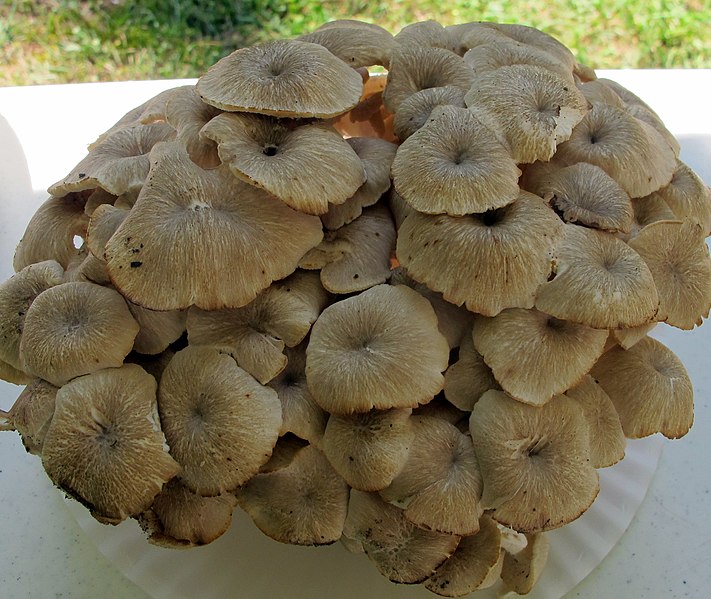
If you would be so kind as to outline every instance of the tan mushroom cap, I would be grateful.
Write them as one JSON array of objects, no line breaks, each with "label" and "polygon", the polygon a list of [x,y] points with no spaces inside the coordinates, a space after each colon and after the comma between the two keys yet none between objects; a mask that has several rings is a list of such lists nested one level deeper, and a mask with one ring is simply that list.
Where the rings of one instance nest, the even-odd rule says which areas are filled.
[{"label": "tan mushroom cap", "polygon": [[644,338],[658,325],[655,321],[641,326],[623,329],[613,329],[610,336],[618,345],[624,349],[628,349]]},{"label": "tan mushroom cap", "polygon": [[138,353],[154,355],[159,354],[166,350],[168,346],[178,340],[186,330],[187,310],[158,311],[150,310],[127,301],[128,308],[131,314],[139,325],[139,331],[134,341],[133,350]]},{"label": "tan mushroom cap", "polygon": [[168,99],[165,106],[165,121],[176,130],[176,141],[183,144],[193,162],[205,169],[214,168],[220,164],[216,144],[211,140],[200,137],[200,131],[211,119],[220,114],[218,109],[202,101],[196,90],[195,86],[184,86],[177,89]]},{"label": "tan mushroom cap", "polygon": [[45,436],[54,414],[55,408],[55,399],[58,388],[40,379],[32,379],[18,397],[10,410],[6,415],[7,422],[4,426],[0,422],[0,430],[16,430],[21,436],[23,444],[28,453],[40,456]]},{"label": "tan mushroom cap", "polygon": [[352,488],[371,492],[386,488],[404,467],[415,438],[415,430],[412,423],[410,409],[394,409],[385,411],[373,410],[362,414],[340,415],[330,415],[323,439],[323,451],[334,468]]},{"label": "tan mushroom cap", "polygon": [[64,282],[89,282],[98,284],[104,286],[111,286],[111,281],[106,268],[106,263],[92,254],[88,253],[84,256],[80,256],[69,265],[64,275]]},{"label": "tan mushroom cap", "polygon": [[414,291],[404,286],[378,285],[358,295],[338,302],[326,308],[313,326],[307,352],[306,375],[309,388],[316,402],[327,411],[338,414],[362,413],[374,409],[406,408],[430,401],[443,387],[442,372],[446,369],[449,355],[448,344],[437,328],[436,316],[429,302]]},{"label": "tan mushroom cap", "polygon": [[398,193],[417,211],[429,214],[446,214],[460,216],[502,207],[514,201],[519,194],[518,179],[521,173],[505,147],[499,142],[495,134],[490,131],[468,110],[451,106],[440,106],[432,110],[429,122],[405,140],[398,149],[392,165],[393,183]]},{"label": "tan mushroom cap", "polygon": [[12,366],[4,361],[0,360],[0,379],[16,385],[25,385],[30,383],[33,377],[23,371]]},{"label": "tan mushroom cap", "polygon": [[395,114],[403,101],[408,97],[421,90],[434,87],[453,86],[459,88],[465,92],[469,89],[474,79],[474,74],[461,57],[447,50],[436,48],[408,46],[396,48],[393,52],[387,79],[387,85],[383,94],[383,101],[387,109]]},{"label": "tan mushroom cap", "polygon": [[284,435],[290,432],[302,439],[321,449],[328,416],[314,400],[308,388],[305,371],[306,361],[306,341],[293,348],[286,348],[285,353],[288,361],[284,369],[267,384],[276,391],[281,403],[282,411],[282,424],[279,435]]},{"label": "tan mushroom cap", "polygon": [[172,548],[181,548],[205,545],[215,540],[227,531],[232,521],[232,513],[237,504],[236,496],[227,493],[214,497],[202,497],[192,492],[177,479],[172,479],[155,498],[150,508],[139,517],[139,523],[148,536],[149,542],[158,546]]},{"label": "tan mushroom cap", "polygon": [[468,536],[462,538],[456,550],[435,572],[424,584],[427,589],[438,595],[448,597],[460,597],[468,594],[480,588],[499,561],[501,546],[501,534],[497,525],[488,515],[484,514],[479,520],[479,530],[476,534]]},{"label": "tan mushroom cap", "polygon": [[473,318],[473,314],[464,308],[453,304],[443,299],[440,293],[432,291],[425,285],[417,282],[409,276],[404,268],[398,267],[391,272],[390,285],[407,285],[429,300],[437,316],[439,330],[446,339],[451,349],[458,347],[470,330]]},{"label": "tan mushroom cap", "polygon": [[606,104],[594,104],[592,108],[575,128],[567,142],[561,144],[556,154],[556,159],[566,164],[585,162],[598,166],[619,183],[622,188],[633,198],[646,196],[669,183],[676,167],[676,157],[664,139],[653,127],[629,114],[625,110]]},{"label": "tan mushroom cap", "polygon": [[566,391],[565,395],[575,400],[582,409],[590,430],[590,454],[591,462],[594,468],[603,468],[611,466],[624,458],[626,442],[618,414],[610,398],[596,381],[590,375],[586,375],[580,383]]},{"label": "tan mushroom cap", "polygon": [[53,286],[38,295],[27,310],[20,346],[20,360],[24,370],[57,386],[61,386],[74,377],[94,372],[105,368],[121,366],[126,355],[131,351],[139,326],[132,316],[123,297],[114,290],[90,283],[75,282]]},{"label": "tan mushroom cap", "polygon": [[95,145],[89,153],[65,178],[49,187],[49,193],[55,196],[63,196],[69,193],[100,187],[114,195],[119,195],[140,189],[148,174],[150,164],[148,154],[156,143],[173,139],[176,131],[163,121],[148,125],[137,124],[119,129]]},{"label": "tan mushroom cap", "polygon": [[217,142],[219,156],[237,178],[264,189],[298,211],[310,214],[322,214],[328,211],[329,203],[342,204],[365,182],[366,176],[361,160],[349,144],[345,142],[335,129],[326,124],[310,124],[293,127],[273,118],[259,115],[230,113],[217,116],[203,127],[201,135]]},{"label": "tan mushroom cap", "polygon": [[168,452],[157,411],[155,379],[136,365],[128,364],[118,368],[108,368],[76,379],[65,385],[57,392],[55,413],[43,442],[42,459],[45,470],[54,483],[89,508],[94,516],[101,521],[114,524],[130,516],[137,515],[147,509],[164,484],[181,470]]},{"label": "tan mushroom cap", "polygon": [[457,361],[451,364],[445,373],[444,392],[446,399],[461,410],[471,411],[482,394],[491,389],[501,389],[492,372],[482,356],[475,350],[470,327],[463,336]]},{"label": "tan mushroom cap", "polygon": [[359,217],[336,231],[328,231],[320,245],[306,253],[300,261],[298,266],[308,269],[321,268],[320,279],[325,289],[332,293],[343,294],[361,291],[385,282],[390,274],[390,257],[394,252],[396,240],[396,233],[390,213],[384,205],[379,204],[365,209]]},{"label": "tan mushroom cap", "polygon": [[438,418],[423,416],[413,416],[412,421],[414,428],[414,437],[404,465],[388,487],[380,491],[381,498],[403,508],[405,518],[424,529],[459,535],[474,535],[479,529],[479,518],[483,512],[480,502],[482,491],[482,479],[470,437],[462,433],[452,424]]},{"label": "tan mushroom cap", "polygon": [[408,46],[438,48],[454,52],[459,48],[450,31],[439,23],[433,20],[426,20],[409,24],[404,27],[395,35],[394,40],[398,46]]},{"label": "tan mushroom cap", "polygon": [[642,438],[660,431],[665,437],[675,439],[684,436],[693,424],[693,388],[685,368],[677,356],[668,348],[657,340],[647,337],[627,350],[617,347],[605,353],[590,373],[599,383],[611,399],[618,413],[625,435],[629,438]]},{"label": "tan mushroom cap", "polygon": [[104,261],[104,256],[105,248],[109,240],[128,215],[130,210],[121,209],[117,208],[110,204],[102,204],[95,209],[90,218],[87,230],[87,237],[86,241],[90,252],[97,258]]},{"label": "tan mushroom cap", "polygon": [[63,268],[67,268],[72,259],[87,254],[83,242],[78,249],[75,245],[75,238],[84,239],[87,234],[89,219],[84,210],[85,198],[80,194],[72,194],[63,198],[51,197],[44,202],[33,215],[16,249],[13,261],[14,270],[18,272],[29,265],[48,260],[54,260],[60,263]]},{"label": "tan mushroom cap", "polygon": [[241,367],[263,384],[273,379],[287,365],[287,359],[283,352],[285,346],[293,347],[301,343],[328,302],[328,295],[321,285],[317,274],[298,271],[289,277],[273,284],[258,295],[256,299],[239,309],[208,311],[192,307],[188,312],[187,328],[190,345],[211,346],[231,355]]},{"label": "tan mushroom cap", "polygon": [[355,26],[344,23],[333,22],[327,27],[322,27],[313,32],[298,37],[298,41],[314,43],[324,47],[335,56],[354,69],[368,66],[381,65],[388,69],[390,59],[390,55],[395,45],[392,34],[380,27],[369,27]]},{"label": "tan mushroom cap", "polygon": [[348,507],[349,488],[336,472],[323,454],[313,446],[307,446],[298,452],[289,465],[276,471],[257,475],[236,492],[239,504],[250,516],[263,533],[280,542],[298,545],[324,545],[333,543],[341,537]]},{"label": "tan mushroom cap", "polygon": [[503,34],[507,37],[515,41],[533,46],[546,51],[571,68],[577,64],[575,57],[571,51],[562,43],[552,36],[534,27],[519,24],[499,23],[490,22],[485,25]]},{"label": "tan mushroom cap", "polygon": [[567,223],[563,240],[558,245],[556,258],[557,264],[555,277],[539,289],[535,305],[537,309],[557,318],[601,329],[634,327],[648,323],[654,319],[659,305],[659,299],[652,275],[641,256],[619,239],[607,233]]},{"label": "tan mushroom cap", "polygon": [[687,219],[700,224],[706,236],[711,233],[711,190],[691,168],[679,160],[676,169],[669,184],[653,194],[659,196],[669,207],[678,219]]},{"label": "tan mushroom cap", "polygon": [[232,358],[211,348],[189,346],[174,355],[162,375],[158,400],[162,424],[172,455],[182,467],[180,479],[191,491],[204,496],[212,496],[231,491],[248,481],[269,458],[276,442],[281,424],[281,406],[275,391],[262,386],[236,364]]},{"label": "tan mushroom cap", "polygon": [[239,49],[217,62],[198,80],[196,89],[204,101],[222,110],[261,113],[275,116],[328,118],[346,112],[358,103],[362,90],[362,79],[358,73],[322,46],[307,42],[292,40],[274,40],[262,44]]},{"label": "tan mushroom cap", "polygon": [[385,502],[376,494],[352,490],[343,532],[344,536],[353,541],[360,543],[368,557],[375,565],[379,572],[393,582],[408,584],[414,584],[422,582],[429,578],[446,559],[453,554],[460,540],[459,536],[421,529],[413,524],[405,518],[402,510]]},{"label": "tan mushroom cap", "polygon": [[20,362],[20,346],[26,314],[31,304],[39,294],[52,287],[62,283],[64,272],[60,264],[52,260],[49,260],[29,265],[0,285],[0,361],[4,362],[15,369],[22,370],[22,366]]},{"label": "tan mushroom cap", "polygon": [[309,443],[293,434],[289,433],[279,437],[269,460],[260,467],[259,474],[268,473],[277,471],[290,465],[298,453],[303,449],[309,445]]},{"label": "tan mushroom cap", "polygon": [[491,369],[496,380],[511,397],[528,404],[542,405],[579,382],[603,353],[608,334],[608,330],[598,330],[552,317],[536,310],[514,308],[503,311],[492,318],[479,318],[474,321],[473,338],[474,346]]},{"label": "tan mushroom cap", "polygon": [[93,213],[95,209],[104,204],[114,204],[118,197],[110,193],[99,187],[91,191],[80,192],[80,195],[86,197],[84,208],[85,213],[90,217]]},{"label": "tan mushroom cap", "polygon": [[522,595],[528,594],[532,590],[543,571],[547,562],[549,549],[549,541],[546,535],[542,533],[527,534],[528,545],[521,551],[515,554],[507,553],[505,556],[501,576],[506,588],[512,590],[516,593]]},{"label": "tan mushroom cap", "polygon": [[155,310],[182,309],[194,304],[203,309],[218,309],[245,305],[272,282],[292,273],[302,255],[320,242],[323,235],[319,218],[298,213],[264,192],[239,181],[224,167],[207,171],[196,166],[189,158],[185,150],[176,144],[164,144],[155,148],[151,155],[152,165],[150,178],[130,214],[109,241],[105,254],[112,281],[130,301]]},{"label": "tan mushroom cap", "polygon": [[634,218],[630,236],[622,236],[623,239],[636,236],[642,230],[647,226],[655,222],[662,221],[674,221],[679,219],[659,193],[655,192],[648,196],[641,198],[632,198],[632,203]]},{"label": "tan mushroom cap", "polygon": [[[443,393],[440,393],[431,401],[426,404],[419,406],[412,411],[413,416],[424,416],[430,418],[435,418],[446,422],[457,427],[461,432],[468,433],[468,419],[469,415],[467,411],[464,411],[456,407],[445,398]],[[464,430],[459,426],[465,423]]]},{"label": "tan mushroom cap", "polygon": [[474,72],[478,76],[501,67],[516,65],[525,65],[541,67],[549,70],[573,84],[573,76],[571,67],[548,52],[537,47],[512,40],[503,40],[496,43],[482,44],[469,49],[463,56],[464,60]]},{"label": "tan mushroom cap", "polygon": [[464,101],[465,91],[460,88],[452,86],[445,86],[423,89],[407,97],[400,105],[394,119],[394,130],[399,139],[403,141],[427,123],[434,108],[444,105],[451,105],[461,108],[465,107]]},{"label": "tan mushroom cap", "polygon": [[660,221],[646,227],[628,243],[643,259],[650,270],[659,295],[659,311],[656,318],[678,328],[689,330],[702,323],[702,319],[708,317],[711,306],[711,260],[705,240],[705,232],[699,224],[692,222]]},{"label": "tan mushroom cap", "polygon": [[537,160],[549,160],[556,152],[558,145],[570,138],[573,130],[587,112],[587,102],[584,96],[570,81],[543,67],[524,65],[513,65],[501,67],[478,76],[465,97],[465,102],[469,109],[490,128],[501,130],[511,149],[514,160],[518,163],[531,163]]},{"label": "tan mushroom cap", "polygon": [[457,305],[465,304],[470,311],[492,316],[509,307],[532,308],[538,287],[546,281],[551,273],[554,248],[564,233],[563,224],[553,211],[540,197],[521,191],[517,199],[503,208],[494,211],[457,218],[446,215],[431,216],[418,213],[408,215],[398,232],[397,257],[412,278],[443,294],[444,299]]},{"label": "tan mushroom cap", "polygon": [[388,206],[391,212],[397,230],[399,230],[406,217],[410,214],[416,212],[397,192],[392,186],[388,194]]},{"label": "tan mushroom cap", "polygon": [[629,233],[632,227],[634,214],[631,200],[622,187],[599,167],[586,163],[578,163],[555,171],[527,189],[547,200],[562,216],[566,222],[571,222],[607,231]]},{"label": "tan mushroom cap", "polygon": [[590,461],[590,432],[582,411],[575,401],[565,396],[558,396],[543,406],[530,406],[514,400],[502,392],[492,390],[486,392],[475,405],[470,420],[470,429],[484,484],[483,505],[495,520],[520,532],[535,532],[556,528],[574,520],[589,508],[599,491],[598,476]]},{"label": "tan mushroom cap", "polygon": [[591,105],[601,103],[610,105],[621,109],[625,109],[625,103],[615,91],[605,84],[603,80],[596,79],[578,85],[580,90]]},{"label": "tan mushroom cap", "polygon": [[626,106],[627,113],[648,124],[658,132],[671,149],[675,156],[678,157],[681,151],[681,147],[678,141],[670,131],[666,127],[663,122],[659,117],[652,109],[645,105],[634,104],[630,104]]},{"label": "tan mushroom cap", "polygon": [[372,137],[352,137],[346,140],[353,149],[360,159],[366,174],[366,180],[350,198],[340,205],[330,204],[326,214],[321,215],[322,222],[327,229],[335,230],[351,222],[361,215],[363,208],[374,205],[391,186],[390,169],[397,149],[396,145],[386,140]]}]

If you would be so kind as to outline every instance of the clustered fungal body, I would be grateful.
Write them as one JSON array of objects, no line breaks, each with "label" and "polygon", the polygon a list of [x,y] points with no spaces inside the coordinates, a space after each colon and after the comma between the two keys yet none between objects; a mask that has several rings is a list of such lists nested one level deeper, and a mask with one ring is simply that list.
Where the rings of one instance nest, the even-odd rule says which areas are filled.
[{"label": "clustered fungal body", "polygon": [[153,543],[171,548],[208,544],[225,532],[238,505],[266,535],[286,544],[323,545],[340,541],[353,553],[365,553],[382,575],[397,583],[420,583],[439,596],[462,596],[500,581],[508,591],[529,593],[546,563],[547,531],[576,520],[599,494],[598,470],[624,459],[625,438],[684,436],[693,422],[693,388],[679,358],[647,333],[660,321],[685,330],[701,324],[711,308],[711,259],[704,239],[711,233],[711,192],[679,158],[679,145],[647,104],[614,82],[599,78],[552,37],[527,26],[477,22],[444,27],[433,21],[413,23],[394,36],[377,25],[343,19],[294,40],[279,40],[237,50],[214,65],[196,84],[168,90],[129,112],[90,146],[87,157],[49,189],[50,196],[31,220],[14,256],[15,275],[0,286],[0,376],[25,388],[9,411],[0,413],[0,429],[18,431],[28,451],[39,456],[51,480],[107,525],[135,518]]}]

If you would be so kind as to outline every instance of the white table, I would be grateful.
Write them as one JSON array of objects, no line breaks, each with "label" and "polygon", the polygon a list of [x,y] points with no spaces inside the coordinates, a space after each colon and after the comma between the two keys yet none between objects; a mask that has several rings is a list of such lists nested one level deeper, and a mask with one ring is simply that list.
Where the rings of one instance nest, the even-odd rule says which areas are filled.
[{"label": "white table", "polygon": [[[648,494],[624,537],[594,572],[567,596],[588,599],[615,597],[661,599],[708,597],[711,586],[711,470],[708,457],[711,453],[711,374],[708,357],[711,349],[711,324],[689,334],[665,327],[657,336],[674,349],[688,367],[696,389],[696,416],[693,430],[681,441],[667,442]],[[162,81],[17,88],[0,88],[0,279],[10,277],[12,252],[34,210],[47,198],[44,188],[63,177],[84,154],[86,145],[128,110],[159,91],[184,82]],[[147,596],[106,560],[86,537],[43,472],[38,458],[26,454],[17,435],[0,433],[0,598],[9,599],[56,597],[82,599],[101,597],[138,599]],[[706,106],[711,95],[711,71],[601,71],[598,75],[613,78],[644,98],[659,114],[681,143],[683,159],[711,184],[711,117]],[[8,410],[20,389],[4,383],[0,388],[0,407]]]}]

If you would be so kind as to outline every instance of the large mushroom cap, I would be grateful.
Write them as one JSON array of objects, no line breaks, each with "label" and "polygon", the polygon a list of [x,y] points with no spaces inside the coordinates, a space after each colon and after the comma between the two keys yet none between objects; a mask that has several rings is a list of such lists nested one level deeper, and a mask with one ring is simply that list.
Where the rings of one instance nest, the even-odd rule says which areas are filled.
[{"label": "large mushroom cap", "polygon": [[449,348],[447,342],[438,330],[436,316],[429,302],[414,291],[404,286],[378,285],[356,296],[338,302],[326,308],[313,326],[307,353],[306,374],[310,391],[319,405],[331,413],[344,414],[367,412],[372,409],[406,408],[430,401],[443,388],[443,372],[448,364]]},{"label": "large mushroom cap", "polygon": [[676,355],[659,341],[648,337],[626,350],[616,346],[604,354],[590,372],[611,399],[618,413],[625,435],[629,438],[642,438],[658,432],[669,438],[680,438],[688,432],[693,422],[693,387],[684,366]]},{"label": "large mushroom cap", "polygon": [[408,215],[400,228],[397,243],[397,258],[414,279],[443,294],[444,299],[458,305],[466,304],[467,309],[490,317],[509,307],[532,308],[538,287],[547,280],[551,272],[555,245],[563,234],[563,224],[553,211],[541,198],[522,190],[515,201],[498,210],[457,218],[446,215],[430,216],[415,212]]},{"label": "large mushroom cap", "polygon": [[90,283],[75,282],[53,286],[38,295],[32,303],[26,314],[20,348],[20,359],[24,370],[59,387],[74,377],[110,367],[119,367],[131,349],[140,327],[132,316],[123,297],[114,290]]},{"label": "large mushroom cap", "polygon": [[362,90],[362,79],[358,73],[322,46],[309,42],[290,40],[274,40],[263,44],[239,49],[219,61],[197,81],[197,91],[205,102],[226,111],[254,112],[276,116],[328,118],[346,112],[358,103]]},{"label": "large mushroom cap", "polygon": [[504,206],[515,200],[519,193],[518,178],[521,173],[512,157],[494,134],[485,127],[466,109],[453,106],[439,106],[433,110],[429,122],[405,140],[398,149],[392,166],[393,182],[398,193],[416,210],[429,214],[445,213],[457,216],[474,213],[479,213]]},{"label": "large mushroom cap", "polygon": [[492,370],[495,378],[507,393],[519,401],[540,406],[579,382],[603,353],[608,332],[560,320],[537,311],[513,308],[503,311],[493,318],[479,318],[475,320],[473,334],[474,346]]},{"label": "large mushroom cap", "polygon": [[536,300],[536,308],[559,319],[567,320],[596,328],[619,328],[632,327],[648,323],[655,317],[660,302],[651,272],[640,256],[622,241],[607,233],[567,223],[564,237],[557,249],[556,276],[540,288]]},{"label": "large mushroom cap", "polygon": [[80,377],[63,386],[57,393],[55,414],[44,439],[42,454],[43,466],[54,483],[91,509],[93,515],[103,521],[116,523],[130,516],[137,515],[147,509],[164,484],[180,471],[180,467],[168,453],[157,412],[155,379],[138,366],[129,364],[117,368],[111,368]]},{"label": "large mushroom cap", "polygon": [[413,94],[404,100],[399,107],[393,122],[394,130],[399,139],[403,141],[427,123],[434,108],[444,105],[450,105],[462,108],[466,107],[464,101],[465,91],[455,86],[443,86],[424,89]]},{"label": "large mushroom cap", "polygon": [[309,214],[322,214],[327,212],[329,204],[341,204],[354,193],[366,180],[364,168],[357,154],[331,126],[321,123],[293,127],[273,118],[252,114],[222,113],[211,120],[201,129],[201,135],[217,142],[219,156],[235,176],[246,182],[266,190],[294,209]]},{"label": "large mushroom cap", "polygon": [[676,169],[669,184],[655,192],[669,207],[678,219],[688,219],[701,225],[705,235],[711,234],[711,190],[691,168],[679,160]]},{"label": "large mushroom cap", "polygon": [[320,45],[354,69],[376,65],[389,66],[391,52],[395,45],[392,34],[380,27],[373,27],[355,26],[346,21],[335,21],[311,33],[300,36],[299,41],[314,43]]},{"label": "large mushroom cap", "polygon": [[131,212],[107,244],[106,255],[108,270],[115,285],[132,302],[157,310],[182,309],[194,304],[205,309],[239,307],[247,303],[272,282],[292,273],[302,255],[320,242],[322,235],[321,223],[317,217],[299,214],[266,193],[236,179],[226,167],[205,171],[190,160],[185,149],[176,144],[162,144],[151,153],[151,174]]},{"label": "large mushroom cap", "polygon": [[275,391],[261,385],[237,365],[231,357],[211,348],[190,346],[175,354],[163,373],[160,384],[158,403],[164,431],[173,456],[182,467],[181,480],[190,490],[204,496],[212,496],[235,489],[250,479],[269,458],[276,442],[281,424],[281,406]]},{"label": "large mushroom cap", "polygon": [[301,545],[322,545],[334,543],[341,537],[346,517],[349,493],[348,486],[332,467],[324,455],[312,445],[298,451],[288,466],[271,472],[257,475],[236,493],[240,506],[251,516],[255,523],[266,535],[280,542]]},{"label": "large mushroom cap", "polygon": [[484,484],[483,507],[491,510],[492,518],[520,532],[534,532],[557,528],[577,518],[589,508],[599,491],[598,476],[590,461],[589,431],[581,409],[573,400],[565,396],[558,396],[543,406],[536,407],[517,402],[502,392],[491,390],[485,393],[474,406],[470,420],[470,429]]}]

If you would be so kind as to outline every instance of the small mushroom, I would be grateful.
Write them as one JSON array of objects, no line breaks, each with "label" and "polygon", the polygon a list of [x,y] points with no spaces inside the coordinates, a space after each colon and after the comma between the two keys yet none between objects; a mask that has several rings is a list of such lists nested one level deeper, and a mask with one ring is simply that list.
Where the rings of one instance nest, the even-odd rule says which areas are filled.
[{"label": "small mushroom", "polygon": [[516,554],[506,553],[501,574],[505,587],[512,590],[520,595],[528,594],[539,579],[548,559],[549,541],[546,535],[542,533],[526,534],[528,544],[524,549]]},{"label": "small mushroom", "polygon": [[169,454],[157,412],[155,379],[136,365],[128,364],[118,368],[109,368],[74,379],[57,391],[55,413],[45,436],[42,449],[42,462],[47,473],[54,483],[91,510],[93,516],[105,523],[115,524],[130,516],[136,516],[148,508],[165,483],[179,473],[180,467]]},{"label": "small mushroom", "polygon": [[5,416],[7,421],[5,425],[0,424],[0,430],[16,430],[21,436],[23,444],[28,452],[35,455],[41,455],[43,442],[55,411],[55,400],[58,388],[40,379],[32,379],[18,397],[9,412]]},{"label": "small mushroom", "polygon": [[158,311],[150,310],[127,301],[128,308],[131,314],[139,325],[139,331],[134,341],[133,350],[142,354],[158,355],[164,351],[184,334],[186,330],[187,310]]},{"label": "small mushroom", "polygon": [[120,209],[110,204],[102,204],[93,211],[88,224],[87,233],[87,245],[92,255],[102,261],[105,261],[104,256],[105,249],[108,242],[118,228],[129,214],[129,210]]},{"label": "small mushroom", "polygon": [[711,234],[711,190],[691,168],[679,160],[676,169],[669,184],[655,192],[669,207],[678,219],[688,219],[701,225],[705,235]]},{"label": "small mushroom", "polygon": [[307,351],[306,374],[309,388],[316,402],[330,413],[343,414],[362,413],[374,409],[406,408],[430,401],[443,387],[442,373],[447,367],[449,351],[448,344],[437,328],[436,316],[429,302],[414,291],[404,286],[377,285],[355,296],[338,302],[325,309],[313,326]]},{"label": "small mushroom", "polygon": [[449,105],[461,108],[465,107],[464,101],[465,91],[455,86],[443,86],[423,89],[407,97],[400,105],[393,121],[394,130],[400,140],[404,141],[427,123],[433,110],[438,106]]},{"label": "small mushroom", "polygon": [[307,446],[298,452],[288,466],[269,473],[257,474],[235,493],[239,504],[250,516],[261,531],[278,542],[300,545],[327,545],[339,540],[342,534],[347,511],[349,492],[348,486],[332,467],[324,455],[313,446]]}]

